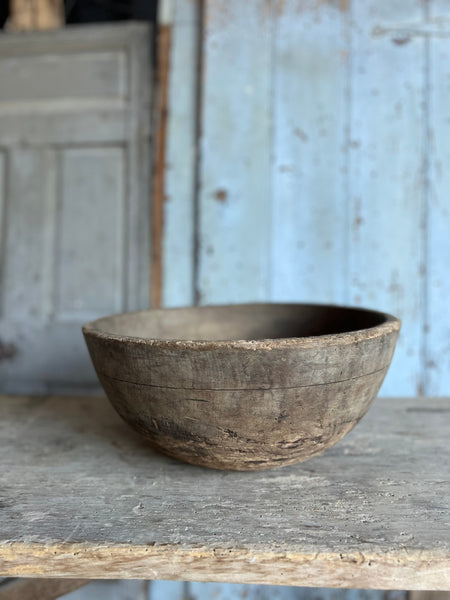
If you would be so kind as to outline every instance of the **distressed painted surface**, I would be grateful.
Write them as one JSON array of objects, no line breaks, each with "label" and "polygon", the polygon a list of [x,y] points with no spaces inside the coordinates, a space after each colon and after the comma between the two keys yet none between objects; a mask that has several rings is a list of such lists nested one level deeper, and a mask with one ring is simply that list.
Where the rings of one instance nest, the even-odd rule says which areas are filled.
[{"label": "distressed painted surface", "polygon": [[[450,180],[445,167],[450,160],[448,61],[450,54],[449,7],[445,0],[394,2],[322,2],[290,0],[248,4],[243,10],[232,1],[206,1],[206,35],[203,53],[205,68],[201,89],[203,106],[201,128],[200,185],[197,220],[199,254],[195,257],[191,243],[185,246],[202,303],[265,299],[331,302],[365,305],[390,311],[403,319],[403,329],[396,355],[381,394],[396,396],[421,393],[448,395],[450,391],[450,321],[445,303],[450,293],[449,261],[450,257]],[[188,583],[190,598],[379,598],[379,591],[300,589],[216,584]],[[179,269],[175,259],[166,267],[169,279],[187,282],[184,253]],[[245,96],[242,90],[248,80],[256,83],[258,94]],[[171,304],[189,303],[195,294],[194,287]],[[176,216],[167,213],[169,239],[177,240],[176,228],[169,229]],[[252,147],[257,170],[242,161]],[[179,112],[179,101],[187,112],[191,108],[181,95],[173,100]],[[168,172],[168,186],[175,185],[178,172]],[[181,241],[188,225],[176,223]],[[259,115],[249,132],[249,115]],[[263,18],[270,10],[272,22],[269,27]],[[257,12],[250,25],[252,9]]]},{"label": "distressed painted surface", "polygon": [[[55,315],[58,320],[84,319],[93,313],[106,314],[120,311],[123,305],[124,280],[123,249],[124,245],[125,169],[125,156],[122,148],[118,147],[67,149],[62,152],[60,158],[61,195],[57,227],[55,255],[56,265]],[[91,247],[96,260],[86,260],[86,250]]]},{"label": "distressed painted surface", "polygon": [[274,44],[273,115],[273,180],[271,246],[271,298],[279,300],[298,300],[316,302],[346,302],[346,254],[347,250],[346,169],[347,104],[348,100],[347,77],[349,59],[347,14],[337,1],[321,4],[288,0],[279,12]]},{"label": "distressed painted surface", "polygon": [[[405,593],[396,591],[392,592],[386,592],[375,590],[348,590],[319,588],[307,588],[283,586],[238,584],[223,584],[173,581],[103,580],[97,580],[84,586],[73,592],[60,596],[61,600],[213,600],[384,600],[406,600]],[[33,580],[39,584],[43,580]],[[0,594],[2,591],[2,586],[0,581]]]},{"label": "distressed painted surface", "polygon": [[197,600],[192,595],[190,588],[191,584],[190,582],[174,581],[163,581],[157,580],[151,582],[149,589],[149,596],[148,600]]},{"label": "distressed painted surface", "polygon": [[147,306],[149,289],[149,132],[150,102],[149,32],[145,24],[119,27],[79,27],[47,34],[5,35],[0,38],[0,70],[2,81],[0,100],[0,213],[1,229],[0,318],[0,390],[13,392],[42,392],[97,388],[98,384],[79,328],[84,321],[103,314]]},{"label": "distressed painted surface", "polygon": [[[60,598],[60,600],[153,600],[152,596],[149,591],[150,589],[150,582],[134,580],[120,581],[110,580],[112,581],[96,581],[80,589],[65,595]],[[166,596],[167,600],[177,600],[177,597]]]},{"label": "distressed painted surface", "polygon": [[[400,592],[386,592],[375,590],[349,590],[318,588],[286,587],[266,585],[218,584],[212,583],[189,583],[189,590],[191,600],[247,600],[406,600],[406,593]],[[149,600],[160,600],[155,598]]]},{"label": "distressed painted surface", "polygon": [[168,112],[165,198],[164,213],[163,264],[162,298],[164,306],[177,306],[194,304],[194,262],[196,219],[195,211],[197,139],[197,90],[199,73],[196,68],[199,50],[199,3],[195,0],[178,0],[173,4],[172,43],[172,51],[170,57],[169,102]]},{"label": "distressed painted surface", "polygon": [[96,600],[227,600],[406,600],[406,593],[397,591],[327,589],[323,588],[307,588],[284,586],[237,584],[227,584],[192,582],[158,581],[145,582],[129,581],[98,581],[64,596],[60,600],[91,600],[95,595]]},{"label": "distressed painted surface", "polygon": [[422,348],[423,254],[422,206],[424,195],[424,90],[425,47],[423,39],[416,37],[406,42],[397,34],[374,35],[378,26],[388,29],[398,24],[421,21],[423,14],[423,3],[419,0],[393,2],[389,0],[353,2],[352,55],[352,84],[350,160],[349,177],[350,195],[348,199],[351,221],[347,234],[349,242],[349,262],[348,301],[352,304],[374,306],[402,317],[403,330],[392,366],[382,390],[388,396],[403,393],[412,395],[423,392]]},{"label": "distressed painted surface", "polygon": [[199,236],[197,282],[201,304],[262,300],[268,297],[270,277],[268,243],[270,239],[271,199],[271,175],[270,171],[271,131],[272,47],[274,16],[272,4],[253,0],[242,2],[238,0],[219,0],[206,3],[203,59],[200,179],[198,224]]},{"label": "distressed painted surface", "polygon": [[426,389],[440,396],[450,389],[450,321],[448,307],[448,299],[450,295],[450,114],[450,5],[443,0],[434,0],[429,7],[429,21],[436,34],[430,36],[427,40],[429,55],[429,173],[430,181],[426,219],[428,224],[426,295],[427,302],[426,327]]},{"label": "distressed painted surface", "polygon": [[[126,55],[122,52],[115,52],[81,53],[69,54],[63,62],[58,54],[47,53],[43,55],[15,56],[5,58],[0,63],[0,81],[7,81],[9,85],[2,85],[0,89],[0,103],[15,102],[33,103],[37,101],[47,102],[49,95],[49,89],[53,90],[52,99],[68,100],[79,99],[107,99],[113,97],[124,98],[126,91]],[[33,85],[29,86],[32,78]]]},{"label": "distressed painted surface", "polygon": [[[450,183],[445,168],[449,156],[447,56],[450,41],[449,10],[444,1],[320,2],[292,0],[268,3],[250,2],[238,8],[232,0],[206,1],[206,24],[203,57],[200,175],[196,228],[198,255],[189,242],[181,264],[190,256],[199,299],[203,304],[266,299],[345,303],[390,311],[404,321],[394,361],[381,392],[385,395],[450,393],[449,318],[444,304],[449,292],[450,223],[448,193]],[[186,268],[178,268],[174,259],[171,277],[183,279]],[[195,284],[185,296],[186,304],[195,296]],[[169,187],[177,174],[168,172]],[[169,239],[177,239],[173,229]]]},{"label": "distressed painted surface", "polygon": [[[247,142],[243,124],[235,120],[230,124],[216,106],[202,116],[205,135],[219,142],[209,145],[203,141],[202,181],[209,183],[202,191],[198,224],[194,217],[195,75],[188,70],[195,66],[196,18],[189,17],[193,2],[180,2],[180,29],[175,28],[167,184],[164,301],[167,306],[193,303],[195,279],[204,302],[264,299],[316,300],[365,304],[393,311],[405,320],[401,344],[384,390],[394,395],[417,392],[422,386],[430,394],[449,394],[450,385],[448,308],[450,240],[448,163],[450,159],[448,111],[448,3],[430,0],[428,17],[417,2],[323,2],[318,9],[314,2],[272,2],[278,15],[271,33],[260,35],[261,23],[257,18],[242,33],[224,58],[208,52],[209,76],[220,84],[222,108],[230,101],[239,114],[252,115],[256,100],[264,107]],[[127,127],[117,116],[116,98],[102,99],[102,120],[86,112],[82,124],[39,107],[41,119],[32,121],[22,105],[4,105],[1,145],[16,142],[25,130],[33,143],[45,136],[50,143],[108,143],[112,135],[121,140]],[[270,588],[270,598],[318,597],[379,598],[379,592],[292,589],[154,581],[150,588],[150,599],[201,598],[213,593],[219,598],[264,598]],[[256,148],[259,176],[265,183],[262,204],[241,194],[252,190],[256,170],[235,166],[248,147]],[[246,99],[244,112],[238,102],[250,63],[264,72],[252,72],[250,78],[265,82],[259,89],[263,98]],[[35,159],[23,151],[27,165],[52,163],[56,158],[50,149]],[[0,151],[0,179],[15,162],[6,147]],[[228,13],[227,20],[247,19],[250,9],[239,6]],[[237,190],[233,208],[220,205],[228,188]],[[69,351],[49,358],[61,369],[71,358]],[[198,267],[194,258],[195,232],[201,221]],[[3,214],[1,199],[10,179],[9,172],[0,188],[0,222]],[[65,350],[65,333],[62,324],[56,346]],[[75,379],[79,373],[72,355],[70,376]],[[218,250],[216,258],[207,254],[210,240]],[[318,136],[309,135],[310,126],[319,134],[321,118],[326,125]],[[289,161],[296,163],[293,171],[279,169]],[[428,188],[423,170],[428,151]],[[396,30],[374,36],[377,27]],[[0,351],[8,356],[15,349],[6,345]],[[34,309],[46,313],[45,301]],[[59,200],[48,193],[46,203]],[[220,191],[218,199],[211,198],[211,191]],[[31,235],[31,244],[42,243]],[[227,23],[228,30],[240,24]],[[267,148],[273,164],[267,163]],[[255,147],[255,139],[266,148]],[[36,345],[35,356],[43,346]]]},{"label": "distressed painted surface", "polygon": [[[5,175],[4,240],[2,250],[2,282],[0,295],[1,317],[2,321],[8,320],[8,323],[26,321],[30,319],[41,320],[49,317],[52,310],[51,286],[53,258],[53,241],[55,234],[56,194],[56,151],[51,148],[29,148],[17,147],[8,149]],[[46,173],[45,178],[40,175]]]},{"label": "distressed painted surface", "polygon": [[[5,217],[5,208],[6,186],[6,166],[7,155],[5,151],[0,148],[0,252],[4,245],[4,241],[5,231],[4,227]],[[1,266],[1,252],[0,254],[0,268]],[[0,312],[1,310],[1,304],[0,306]]]}]

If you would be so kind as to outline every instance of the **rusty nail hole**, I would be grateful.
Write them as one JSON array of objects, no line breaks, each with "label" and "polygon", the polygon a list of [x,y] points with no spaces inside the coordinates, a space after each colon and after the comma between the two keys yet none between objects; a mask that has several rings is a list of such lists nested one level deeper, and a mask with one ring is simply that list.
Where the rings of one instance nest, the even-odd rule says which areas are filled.
[{"label": "rusty nail hole", "polygon": [[392,41],[394,43],[397,45],[404,45],[410,42],[410,37],[406,37],[401,37],[393,38]]},{"label": "rusty nail hole", "polygon": [[12,360],[18,353],[18,348],[12,343],[5,343],[1,341],[0,342],[0,361],[5,360]]},{"label": "rusty nail hole", "polygon": [[225,203],[227,199],[228,195],[227,191],[225,189],[221,188],[221,189],[216,190],[215,195],[215,199],[220,202]]}]

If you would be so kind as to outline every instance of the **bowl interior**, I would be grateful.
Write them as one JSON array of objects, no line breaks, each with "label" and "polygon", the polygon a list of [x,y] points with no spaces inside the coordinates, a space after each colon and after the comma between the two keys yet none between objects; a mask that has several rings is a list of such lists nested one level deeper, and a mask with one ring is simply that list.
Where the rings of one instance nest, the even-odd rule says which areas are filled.
[{"label": "bowl interior", "polygon": [[388,315],[379,312],[362,309],[317,305],[283,304],[247,304],[241,305],[183,308],[175,309],[156,309],[106,317],[89,324],[89,328],[109,335],[164,340],[197,340],[207,341],[252,340],[308,337],[343,333],[376,327],[394,319]]}]

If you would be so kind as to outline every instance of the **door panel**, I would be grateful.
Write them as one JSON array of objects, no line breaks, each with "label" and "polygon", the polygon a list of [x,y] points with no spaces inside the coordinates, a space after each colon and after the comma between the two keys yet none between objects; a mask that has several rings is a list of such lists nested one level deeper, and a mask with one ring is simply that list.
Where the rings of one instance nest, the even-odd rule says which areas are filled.
[{"label": "door panel", "polygon": [[86,321],[106,314],[147,307],[149,295],[150,198],[149,193],[150,161],[150,35],[147,25],[130,24],[119,26],[76,27],[52,33],[2,36],[0,40],[0,141],[1,215],[2,223],[0,293],[0,389],[4,392],[35,393],[80,391],[98,389],[98,384],[81,335],[81,325]]},{"label": "door panel", "polygon": [[[119,147],[63,149],[60,156],[61,192],[61,205],[59,211],[58,234],[56,250],[56,295],[55,318],[59,321],[87,319],[96,314],[106,314],[120,311],[123,307],[124,277],[124,215],[126,206],[124,174],[126,166],[124,151]],[[95,256],[95,261],[86,260],[90,256]]]}]

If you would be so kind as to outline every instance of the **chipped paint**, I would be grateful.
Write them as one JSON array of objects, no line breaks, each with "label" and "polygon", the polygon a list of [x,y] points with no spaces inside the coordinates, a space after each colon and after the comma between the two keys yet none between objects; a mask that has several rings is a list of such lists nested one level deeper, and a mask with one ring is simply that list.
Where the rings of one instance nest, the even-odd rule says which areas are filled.
[{"label": "chipped paint", "polygon": [[214,197],[217,201],[221,203],[225,203],[227,201],[228,197],[228,193],[226,189],[220,188],[221,189],[217,189],[214,195]]},{"label": "chipped paint", "polygon": [[408,36],[403,36],[405,37],[396,37],[392,38],[392,42],[397,45],[401,46],[406,44],[410,42],[411,40],[412,39]]},{"label": "chipped paint", "polygon": [[308,134],[299,127],[295,127],[293,131],[294,135],[301,139],[302,141],[306,142],[310,139],[309,138]]},{"label": "chipped paint", "polygon": [[349,9],[349,0],[316,0],[310,1],[300,0],[299,5],[299,10],[306,9],[312,9],[310,8],[319,9],[325,6],[329,6],[338,10],[342,12],[347,12]]},{"label": "chipped paint", "polygon": [[8,361],[12,360],[16,357],[19,352],[17,346],[13,343],[7,343],[0,340],[0,361]]},{"label": "chipped paint", "polygon": [[[236,14],[229,0],[208,3],[207,10],[213,16],[204,53],[207,67],[202,89],[207,102],[202,124],[206,151],[202,157],[201,180],[206,183],[204,200],[200,201],[199,287],[205,302],[232,301],[238,294],[250,298],[257,286],[249,283],[247,272],[260,274],[268,282],[260,294],[272,298],[322,300],[376,304],[401,311],[406,324],[389,382],[381,394],[415,393],[414,382],[426,368],[418,350],[428,336],[428,353],[441,357],[439,373],[425,388],[426,393],[448,393],[445,328],[434,325],[425,337],[422,330],[424,303],[432,301],[438,307],[445,283],[441,258],[448,254],[446,196],[448,185],[444,160],[448,152],[448,119],[444,110],[448,102],[446,57],[450,35],[450,19],[430,3],[428,21],[424,21],[423,2],[414,3],[413,11],[390,3],[351,3],[352,15],[339,13],[337,8],[349,8],[349,2],[306,0],[277,0],[245,4]],[[267,170],[259,154],[264,144],[270,145],[271,207],[270,251],[263,246],[254,261],[241,248],[241,228],[226,232],[223,226],[244,224],[251,235],[264,229],[264,225],[253,227],[254,213],[245,211],[253,192],[244,185],[266,178]],[[271,124],[260,118],[257,127],[250,127],[251,142],[252,156],[240,135],[262,105],[261,115],[273,115]],[[417,210],[427,203],[431,231],[418,230]],[[245,118],[225,128],[229,106],[233,115],[245,113]],[[400,289],[390,284],[390,267],[398,267]],[[272,6],[274,18],[269,31],[262,22]],[[214,195],[220,185],[228,190],[228,202]],[[421,252],[422,238],[428,237],[426,243],[434,262]],[[425,263],[428,270],[418,282],[419,262]],[[424,155],[430,156],[426,173],[421,168]],[[432,88],[423,82],[424,73],[433,80]],[[228,283],[233,273],[236,282],[231,292]],[[247,15],[249,5],[256,6],[250,20]],[[272,128],[272,142],[266,138],[266,128]],[[421,287],[427,287],[427,301],[422,296]],[[434,102],[429,106],[425,102],[429,93]],[[263,54],[272,43],[271,56]],[[270,268],[264,261],[269,253]],[[255,93],[247,94],[250,85]]]}]

